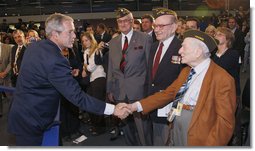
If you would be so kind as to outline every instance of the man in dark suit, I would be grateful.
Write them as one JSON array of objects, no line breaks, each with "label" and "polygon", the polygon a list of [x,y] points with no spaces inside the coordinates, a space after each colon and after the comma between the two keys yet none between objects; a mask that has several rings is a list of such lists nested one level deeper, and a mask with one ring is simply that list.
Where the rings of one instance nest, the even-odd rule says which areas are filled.
[{"label": "man in dark suit", "polygon": [[[133,30],[133,23],[134,19],[132,13],[128,10],[124,8],[120,8],[116,11],[117,13],[117,23],[121,34],[111,40],[109,44],[109,62],[107,78],[107,91],[109,100],[116,103],[121,102],[131,103],[136,101],[145,97],[146,68],[148,64],[148,60],[149,52],[151,47],[152,39],[148,34]],[[130,116],[124,121],[125,125],[123,127],[124,134],[127,145],[135,146],[140,145],[151,145],[151,142],[147,127],[147,120],[139,114],[135,114]]]},{"label": "man in dark suit", "polygon": [[233,43],[232,48],[238,51],[240,56],[241,61],[243,61],[244,54],[244,50],[245,44],[244,39],[245,35],[244,34],[240,29],[238,26],[238,25],[235,18],[233,17],[229,17],[228,22],[228,28],[231,29],[231,30],[234,34],[235,35],[235,39]]},{"label": "man in dark suit", "polygon": [[65,48],[72,48],[76,36],[74,32],[75,30],[73,20],[71,17],[62,14],[56,13],[49,16],[46,21],[46,31],[48,39],[31,44],[26,50],[19,73],[13,102],[10,109],[8,120],[8,125],[9,131],[16,136],[16,145],[20,146],[24,145],[28,146],[41,145],[44,131],[50,128],[58,111],[61,95],[62,95],[69,101],[83,110],[84,110],[98,114],[116,115],[121,118],[123,118],[127,116],[129,110],[125,108],[122,103],[116,106],[98,100],[84,93],[81,89],[78,83],[72,76],[72,72],[68,60],[60,52]]},{"label": "man in dark suit", "polygon": [[95,38],[98,43],[100,43],[102,41],[106,43],[108,43],[111,39],[111,35],[107,33],[106,28],[108,28],[104,25],[106,24],[100,23],[97,25],[96,31]]},{"label": "man in dark suit", "polygon": [[177,79],[168,87],[164,91],[156,93],[138,102],[133,103],[130,107],[132,111],[137,111],[146,114],[155,109],[163,106],[173,101],[173,105],[169,113],[168,119],[173,127],[172,131],[173,137],[173,145],[178,146],[185,146],[189,145],[194,146],[220,146],[227,145],[233,133],[235,125],[236,93],[235,95],[235,83],[233,77],[230,75],[222,68],[213,62],[210,58],[210,51],[214,50],[217,46],[217,44],[214,39],[203,32],[196,30],[189,30],[184,33],[184,40],[178,54],[181,54],[181,62],[189,65],[183,69]]},{"label": "man in dark suit", "polygon": [[141,17],[142,24],[141,22],[142,27],[142,31],[148,34],[152,37],[153,42],[157,41],[157,40],[154,30],[153,31],[154,18],[153,16],[149,14],[146,14]]},{"label": "man in dark suit", "polygon": [[16,45],[12,48],[11,59],[11,65],[12,69],[11,74],[11,78],[12,86],[15,87],[16,87],[16,83],[17,79],[21,64],[26,47],[26,44],[24,32],[18,29],[19,30],[15,30],[12,34],[14,39],[16,43]]},{"label": "man in dark suit", "polygon": [[[153,10],[155,17],[154,31],[156,35],[158,41],[153,44],[150,53],[149,58],[148,71],[147,76],[148,74],[148,95],[151,95],[162,90],[166,89],[178,76],[181,70],[181,66],[180,61],[176,60],[180,58],[178,51],[181,47],[181,41],[175,36],[175,32],[177,28],[177,15],[174,11],[167,9],[159,9],[161,8]],[[154,110],[150,115],[153,125],[153,146],[160,146],[167,145],[168,147],[167,141],[169,138],[170,129],[167,124],[166,115],[162,115],[162,113],[167,106],[165,108]],[[156,59],[159,54],[158,68],[154,69],[157,63]],[[164,46],[160,51],[160,45],[163,44]],[[158,10],[163,12],[161,14],[157,14]]]}]

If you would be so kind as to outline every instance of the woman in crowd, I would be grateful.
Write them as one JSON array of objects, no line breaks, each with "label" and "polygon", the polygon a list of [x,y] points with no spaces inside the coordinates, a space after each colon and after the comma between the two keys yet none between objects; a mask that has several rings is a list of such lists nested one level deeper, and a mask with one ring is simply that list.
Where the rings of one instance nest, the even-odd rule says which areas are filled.
[{"label": "woman in crowd", "polygon": [[209,26],[205,29],[205,33],[206,33],[212,37],[216,36],[215,35],[216,30],[215,26],[211,25],[207,25]]},{"label": "woman in crowd", "polygon": [[[82,77],[86,78],[84,77],[90,76],[90,85],[88,86],[87,93],[96,98],[100,100],[105,100],[106,86],[106,74],[102,65],[96,65],[95,62],[94,58],[95,54],[100,54],[102,55],[101,51],[103,48],[104,43],[102,42],[98,44],[97,43],[93,35],[94,34],[92,34],[88,32],[84,32],[81,36],[81,40],[82,44],[85,49],[84,54],[84,64],[82,73]],[[98,135],[104,132],[105,130],[105,125],[104,116],[100,115],[90,114],[91,124],[92,122],[92,127],[90,130],[92,133],[92,135]]]}]

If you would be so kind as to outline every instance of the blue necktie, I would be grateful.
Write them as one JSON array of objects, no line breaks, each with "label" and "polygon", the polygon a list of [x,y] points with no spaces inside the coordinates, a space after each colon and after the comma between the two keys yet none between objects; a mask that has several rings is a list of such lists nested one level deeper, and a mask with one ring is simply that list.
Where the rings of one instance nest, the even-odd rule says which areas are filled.
[{"label": "blue necktie", "polygon": [[174,99],[172,107],[176,108],[179,101],[181,101],[181,100],[183,97],[185,93],[188,89],[189,88],[192,77],[195,73],[195,71],[196,70],[192,69],[191,70],[188,77],[186,81],[181,87],[177,94],[176,93],[175,101]]}]

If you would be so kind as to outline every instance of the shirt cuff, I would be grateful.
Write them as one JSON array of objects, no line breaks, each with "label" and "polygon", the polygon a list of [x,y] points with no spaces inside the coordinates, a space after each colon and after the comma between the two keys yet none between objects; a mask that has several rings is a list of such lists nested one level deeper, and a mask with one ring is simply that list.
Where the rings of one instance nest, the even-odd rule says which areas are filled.
[{"label": "shirt cuff", "polygon": [[141,103],[137,101],[138,102],[135,102],[137,106],[137,112],[142,112],[143,110]]},{"label": "shirt cuff", "polygon": [[104,112],[105,115],[112,115],[114,113],[115,105],[114,105],[107,103],[106,102],[106,106]]}]

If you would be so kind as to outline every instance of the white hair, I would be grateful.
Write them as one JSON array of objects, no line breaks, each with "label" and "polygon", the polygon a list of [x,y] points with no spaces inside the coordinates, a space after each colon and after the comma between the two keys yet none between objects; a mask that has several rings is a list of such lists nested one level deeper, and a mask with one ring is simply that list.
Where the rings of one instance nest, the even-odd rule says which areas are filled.
[{"label": "white hair", "polygon": [[51,37],[52,31],[62,32],[64,30],[63,23],[65,21],[69,21],[73,22],[74,20],[69,16],[58,13],[57,13],[50,15],[46,20],[45,25],[45,29],[47,37]]},{"label": "white hair", "polygon": [[192,38],[193,40],[191,41],[193,41],[192,45],[195,47],[198,47],[202,49],[203,51],[203,55],[206,57],[204,58],[209,58],[211,54],[210,53],[209,49],[205,43],[200,40],[196,39],[197,38]]}]

